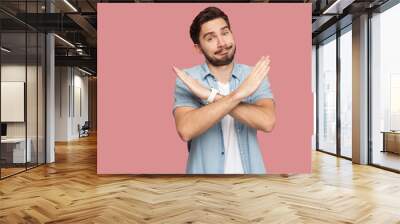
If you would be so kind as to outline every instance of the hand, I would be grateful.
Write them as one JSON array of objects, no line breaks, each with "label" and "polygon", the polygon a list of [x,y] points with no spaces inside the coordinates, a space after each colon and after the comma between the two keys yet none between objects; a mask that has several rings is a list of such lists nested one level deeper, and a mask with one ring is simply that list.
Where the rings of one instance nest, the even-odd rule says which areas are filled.
[{"label": "hand", "polygon": [[241,100],[253,94],[257,89],[260,85],[263,79],[266,78],[270,68],[270,61],[269,56],[265,57],[263,56],[257,63],[252,70],[252,71],[239,87],[234,91],[234,96]]},{"label": "hand", "polygon": [[173,66],[173,70],[174,70],[176,74],[190,90],[192,93],[198,97],[203,100],[207,100],[211,92],[210,90],[199,83],[199,82],[188,75],[183,71]]}]

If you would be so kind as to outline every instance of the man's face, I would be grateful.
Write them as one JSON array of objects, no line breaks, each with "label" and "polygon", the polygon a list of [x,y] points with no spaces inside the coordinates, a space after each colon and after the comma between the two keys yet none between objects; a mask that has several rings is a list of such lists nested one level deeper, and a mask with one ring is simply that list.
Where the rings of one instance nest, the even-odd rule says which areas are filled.
[{"label": "man's face", "polygon": [[202,24],[199,37],[199,44],[197,47],[204,55],[208,62],[215,66],[221,66],[230,64],[233,61],[236,49],[234,38],[232,33],[227,24],[223,18],[216,18],[218,19],[211,20],[203,24]]}]

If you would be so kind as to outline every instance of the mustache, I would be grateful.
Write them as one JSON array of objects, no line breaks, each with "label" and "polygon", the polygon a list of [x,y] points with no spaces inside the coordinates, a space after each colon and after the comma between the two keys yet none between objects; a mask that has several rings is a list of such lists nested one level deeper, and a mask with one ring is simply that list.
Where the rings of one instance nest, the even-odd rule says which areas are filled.
[{"label": "mustache", "polygon": [[233,46],[232,44],[231,46],[224,48],[221,49],[214,53],[217,54],[218,54],[224,51],[225,50],[230,50]]}]

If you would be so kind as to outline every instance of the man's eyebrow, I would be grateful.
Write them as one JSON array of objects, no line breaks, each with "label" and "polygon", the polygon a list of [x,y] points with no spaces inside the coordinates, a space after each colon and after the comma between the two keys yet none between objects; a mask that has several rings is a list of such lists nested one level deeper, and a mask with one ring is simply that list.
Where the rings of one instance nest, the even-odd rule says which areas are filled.
[{"label": "man's eyebrow", "polygon": [[221,30],[223,30],[227,28],[229,29],[229,27],[227,25],[221,28]]},{"label": "man's eyebrow", "polygon": [[[209,32],[208,32],[203,35],[203,39],[204,38],[208,35],[214,33],[213,31]],[[223,27],[219,30],[223,30],[228,28],[229,30],[229,25],[228,27],[227,25]]]}]

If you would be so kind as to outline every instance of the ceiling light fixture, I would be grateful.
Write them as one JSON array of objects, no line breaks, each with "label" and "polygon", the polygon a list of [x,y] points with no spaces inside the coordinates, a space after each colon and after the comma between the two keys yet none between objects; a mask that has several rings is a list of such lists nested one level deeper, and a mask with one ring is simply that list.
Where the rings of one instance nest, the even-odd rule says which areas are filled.
[{"label": "ceiling light fixture", "polygon": [[337,0],[326,9],[324,11],[322,14],[339,14],[343,13],[343,9],[344,9],[350,5],[350,4],[354,2],[354,0]]},{"label": "ceiling light fixture", "polygon": [[1,51],[3,51],[7,53],[10,53],[12,51],[6,48],[2,47],[1,46]]},{"label": "ceiling light fixture", "polygon": [[74,48],[75,48],[75,45],[74,45],[70,42],[60,36],[56,34],[54,34],[55,36],[56,37],[68,45]]},{"label": "ceiling light fixture", "polygon": [[92,76],[93,74],[89,72],[78,67],[78,71],[79,70],[84,73],[89,75]]},{"label": "ceiling light fixture", "polygon": [[78,10],[69,2],[67,1],[69,0],[64,0],[64,3],[68,5],[74,12],[78,12]]}]

